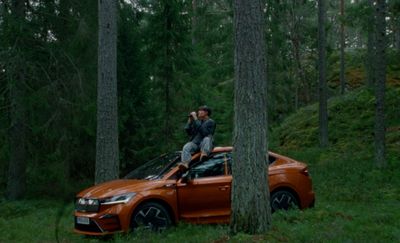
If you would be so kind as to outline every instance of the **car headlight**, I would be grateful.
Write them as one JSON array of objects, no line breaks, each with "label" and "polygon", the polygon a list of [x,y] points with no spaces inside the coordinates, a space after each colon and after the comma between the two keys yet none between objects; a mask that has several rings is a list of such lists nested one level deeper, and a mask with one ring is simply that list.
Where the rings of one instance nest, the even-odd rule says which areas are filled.
[{"label": "car headlight", "polygon": [[100,200],[100,203],[103,205],[109,205],[122,203],[126,203],[130,201],[136,194],[137,193],[132,192],[130,193],[126,193],[117,195],[107,198]]},{"label": "car headlight", "polygon": [[99,203],[97,199],[82,198],[78,198],[76,202],[76,204],[81,205],[90,205],[88,206],[94,205],[98,205],[98,203]]},{"label": "car headlight", "polygon": [[99,208],[99,200],[91,198],[77,198],[75,204],[75,208],[77,211],[86,212],[97,212]]}]

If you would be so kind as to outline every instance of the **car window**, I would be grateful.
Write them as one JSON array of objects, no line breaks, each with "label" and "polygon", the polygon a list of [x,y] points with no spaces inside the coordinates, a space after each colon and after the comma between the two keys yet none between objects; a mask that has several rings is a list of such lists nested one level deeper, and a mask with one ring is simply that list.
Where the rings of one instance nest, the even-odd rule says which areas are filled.
[{"label": "car window", "polygon": [[199,164],[195,164],[190,170],[189,174],[191,179],[202,178],[207,177],[220,176],[225,174],[225,165],[226,157],[227,159],[226,153],[219,153],[221,154],[216,154],[214,155],[209,159]]},{"label": "car window", "polygon": [[271,164],[276,161],[276,158],[274,156],[270,155],[269,156],[269,164]]},{"label": "car window", "polygon": [[128,179],[155,179],[163,177],[166,172],[170,171],[170,169],[174,167],[177,162],[180,161],[180,152],[172,152],[163,154],[156,158],[145,163],[129,173],[123,178]]},{"label": "car window", "polygon": [[[231,173],[231,165],[233,160],[232,155],[232,153],[226,153],[227,159],[227,169],[229,176]],[[274,156],[270,155],[268,157],[269,166],[270,165],[276,161],[276,158]]]}]

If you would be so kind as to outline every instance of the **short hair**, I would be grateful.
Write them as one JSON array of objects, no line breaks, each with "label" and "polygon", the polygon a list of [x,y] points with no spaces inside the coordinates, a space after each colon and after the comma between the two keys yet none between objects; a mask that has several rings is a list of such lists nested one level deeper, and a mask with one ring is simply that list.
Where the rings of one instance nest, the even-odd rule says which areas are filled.
[{"label": "short hair", "polygon": [[204,105],[202,106],[201,106],[197,109],[200,110],[207,111],[208,115],[210,116],[212,112],[212,111],[208,106]]}]

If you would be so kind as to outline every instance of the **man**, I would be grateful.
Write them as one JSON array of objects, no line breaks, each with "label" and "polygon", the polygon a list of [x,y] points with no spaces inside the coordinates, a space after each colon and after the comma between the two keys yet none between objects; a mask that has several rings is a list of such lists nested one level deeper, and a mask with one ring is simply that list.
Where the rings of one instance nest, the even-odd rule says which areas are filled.
[{"label": "man", "polygon": [[189,115],[188,121],[185,127],[186,132],[190,137],[190,141],[184,145],[182,151],[180,167],[182,169],[188,169],[189,163],[191,161],[192,153],[196,152],[200,150],[201,154],[200,160],[204,160],[211,152],[213,148],[213,136],[216,128],[216,124],[210,117],[211,113],[211,109],[205,105],[198,108],[198,114],[195,112],[191,112]]}]

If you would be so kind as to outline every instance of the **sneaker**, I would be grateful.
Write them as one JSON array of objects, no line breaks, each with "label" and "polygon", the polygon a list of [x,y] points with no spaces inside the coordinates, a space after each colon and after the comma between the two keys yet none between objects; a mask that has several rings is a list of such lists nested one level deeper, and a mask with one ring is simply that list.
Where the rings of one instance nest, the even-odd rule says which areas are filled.
[{"label": "sneaker", "polygon": [[188,170],[188,166],[187,163],[180,162],[182,163],[178,163],[178,166],[179,170],[184,171]]},{"label": "sneaker", "polygon": [[208,158],[207,154],[202,154],[200,157],[200,162],[203,162],[207,160]]}]

